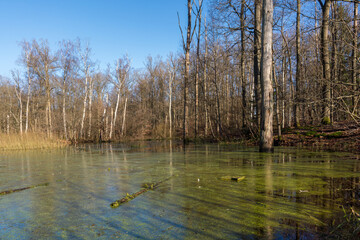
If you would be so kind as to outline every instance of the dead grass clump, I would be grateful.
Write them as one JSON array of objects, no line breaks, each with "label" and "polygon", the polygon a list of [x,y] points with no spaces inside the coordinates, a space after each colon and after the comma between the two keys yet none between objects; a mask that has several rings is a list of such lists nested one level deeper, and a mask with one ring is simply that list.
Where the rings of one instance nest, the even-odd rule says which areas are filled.
[{"label": "dead grass clump", "polygon": [[65,147],[71,143],[56,137],[49,138],[43,133],[28,133],[23,135],[17,134],[0,134],[0,150],[4,151],[5,150],[20,150],[43,149],[49,149]]}]

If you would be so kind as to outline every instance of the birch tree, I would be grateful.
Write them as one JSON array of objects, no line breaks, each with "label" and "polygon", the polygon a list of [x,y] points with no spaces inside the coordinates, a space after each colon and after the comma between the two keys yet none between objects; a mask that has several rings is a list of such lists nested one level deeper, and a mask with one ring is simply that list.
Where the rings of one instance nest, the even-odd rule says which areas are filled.
[{"label": "birch tree", "polygon": [[84,87],[83,108],[81,122],[80,133],[80,137],[83,137],[84,125],[86,115],[87,101],[88,101],[89,89],[90,73],[92,64],[90,59],[91,49],[88,43],[86,45],[84,49],[83,50],[81,44],[80,40],[78,40],[77,45],[78,52],[80,56],[81,66],[81,68],[80,68],[84,75],[85,80]]},{"label": "birch tree", "polygon": [[130,60],[128,56],[122,56],[124,57],[118,59],[116,63],[115,77],[113,81],[114,86],[117,90],[117,98],[116,102],[115,111],[113,115],[113,118],[112,123],[110,127],[110,131],[109,136],[110,140],[112,139],[114,130],[116,126],[117,113],[118,111],[122,90],[125,84],[126,79],[127,80],[130,69]]}]

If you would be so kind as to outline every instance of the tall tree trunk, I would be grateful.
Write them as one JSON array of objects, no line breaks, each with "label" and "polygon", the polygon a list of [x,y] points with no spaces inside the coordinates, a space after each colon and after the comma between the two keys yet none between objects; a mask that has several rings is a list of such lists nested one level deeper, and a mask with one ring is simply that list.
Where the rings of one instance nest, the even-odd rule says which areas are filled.
[{"label": "tall tree trunk", "polygon": [[302,78],[301,71],[302,71],[301,66],[300,44],[300,24],[301,4],[301,0],[297,0],[297,8],[296,29],[296,62],[297,60],[296,67],[296,85],[295,92],[294,117],[294,123],[295,127],[299,127],[300,125],[300,94],[301,80],[302,82],[301,76]]},{"label": "tall tree trunk", "polygon": [[255,97],[256,117],[256,122],[259,127],[260,123],[260,119],[261,103],[261,99],[260,95],[261,95],[260,73],[260,69],[261,49],[261,11],[262,7],[261,0],[255,0],[255,16],[254,43],[254,81]]},{"label": "tall tree trunk", "polygon": [[169,119],[169,137],[171,140],[172,136],[172,87],[173,81],[175,77],[175,68],[173,74],[171,67],[169,70],[169,107],[168,111]]},{"label": "tall tree trunk", "polygon": [[199,22],[198,27],[197,46],[197,52],[196,65],[195,84],[195,129],[195,138],[196,138],[198,134],[199,114],[199,77],[200,53],[200,49],[201,29],[201,25],[202,5],[202,0],[199,0],[199,9],[198,16]]},{"label": "tall tree trunk", "polygon": [[246,112],[247,108],[246,99],[246,88],[245,69],[245,0],[242,0],[241,9],[240,15],[241,15],[240,23],[241,33],[241,54],[240,59],[241,71],[241,75],[242,95],[242,109],[243,107],[242,116],[242,127],[246,128],[246,118],[247,114]]},{"label": "tall tree trunk", "polygon": [[273,24],[273,0],[263,0],[263,15],[262,38],[262,46],[261,69],[261,75],[262,103],[261,121],[260,138],[260,152],[273,152],[273,99],[272,72],[272,38],[273,34],[272,30]]},{"label": "tall tree trunk", "polygon": [[353,42],[352,61],[352,76],[353,92],[352,103],[353,109],[353,113],[357,113],[358,96],[357,98],[356,96],[357,92],[356,90],[358,86],[357,75],[357,58],[358,34],[357,27],[358,29],[358,0],[354,0],[354,14],[353,33]]},{"label": "tall tree trunk", "polygon": [[185,63],[184,84],[184,94],[183,98],[184,104],[183,127],[183,141],[185,144],[188,133],[188,123],[189,109],[187,100],[188,92],[189,91],[188,86],[190,71],[190,55],[191,35],[191,26],[192,6],[192,0],[188,0],[188,19],[187,34],[185,48]]},{"label": "tall tree trunk", "polygon": [[46,74],[46,80],[45,78],[46,84],[45,82],[46,86],[47,106],[47,120],[46,118],[47,126],[47,133],[49,138],[53,137],[52,136],[52,117],[51,100],[51,90],[50,81],[50,77],[48,73],[48,69],[47,67],[45,68]]},{"label": "tall tree trunk", "polygon": [[207,64],[208,48],[207,35],[207,31],[206,18],[204,19],[205,31],[205,46],[204,65],[203,81],[204,87],[204,99],[205,117],[205,125],[204,134],[206,138],[208,134],[208,112],[207,93]]},{"label": "tall tree trunk", "polygon": [[330,92],[331,76],[330,62],[329,45],[329,20],[330,14],[331,0],[327,0],[323,3],[319,0],[318,0],[322,8],[322,15],[321,38],[321,44],[320,48],[321,52],[323,83],[323,109],[322,124],[331,124],[330,112],[331,90]]},{"label": "tall tree trunk", "polygon": [[27,66],[28,82],[27,100],[26,105],[26,112],[25,129],[25,135],[28,131],[29,121],[29,107],[30,101],[31,87],[31,83],[30,68],[31,67]]}]

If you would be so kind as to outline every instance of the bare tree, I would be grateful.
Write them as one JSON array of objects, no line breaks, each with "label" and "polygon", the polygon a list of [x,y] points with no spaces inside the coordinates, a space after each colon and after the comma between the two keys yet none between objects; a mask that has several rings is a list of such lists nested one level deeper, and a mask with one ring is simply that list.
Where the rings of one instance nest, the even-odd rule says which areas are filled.
[{"label": "bare tree", "polygon": [[114,128],[115,130],[116,124],[117,114],[119,106],[121,94],[123,88],[125,84],[126,79],[127,80],[130,69],[130,60],[128,56],[124,56],[124,57],[118,59],[117,64],[116,62],[115,81],[114,80],[113,83],[117,90],[117,98],[115,110],[112,122],[110,129],[109,138],[112,139]]},{"label": "bare tree", "polygon": [[90,59],[91,49],[88,43],[87,43],[85,48],[83,49],[82,49],[80,40],[77,40],[77,45],[78,53],[79,53],[82,65],[81,69],[84,74],[85,81],[84,85],[85,89],[84,88],[83,107],[82,116],[81,120],[80,137],[83,137],[84,125],[86,113],[87,104],[89,92],[89,86],[90,78],[91,78],[90,74],[92,63]]},{"label": "bare tree", "polygon": [[14,70],[16,71],[11,71],[13,79],[15,83],[14,87],[16,96],[18,101],[19,111],[19,121],[18,119],[19,125],[19,131],[21,136],[23,133],[23,121],[22,117],[23,113],[22,96],[21,85],[20,71],[18,70]]},{"label": "bare tree", "polygon": [[64,40],[59,43],[60,48],[58,54],[59,64],[59,68],[61,75],[58,82],[60,86],[62,94],[62,112],[63,122],[64,136],[67,141],[68,137],[67,126],[66,113],[66,100],[71,79],[72,79],[75,74],[75,68],[77,68],[78,63],[77,59],[74,54],[75,48],[75,44],[71,41],[66,41]]},{"label": "bare tree", "polygon": [[43,40],[39,43],[34,40],[32,44],[36,53],[35,57],[35,61],[32,67],[36,73],[40,82],[45,87],[46,99],[46,111],[45,117],[46,129],[48,137],[52,137],[52,127],[53,129],[52,120],[51,94],[53,88],[51,80],[52,80],[54,72],[57,68],[56,64],[57,60],[55,56],[51,54],[48,42]]},{"label": "bare tree", "polygon": [[32,74],[31,70],[32,64],[34,60],[33,49],[32,44],[26,41],[21,42],[22,52],[21,61],[26,68],[27,84],[27,97],[26,104],[25,123],[25,133],[29,132],[28,131],[29,125],[29,110],[32,81]]}]

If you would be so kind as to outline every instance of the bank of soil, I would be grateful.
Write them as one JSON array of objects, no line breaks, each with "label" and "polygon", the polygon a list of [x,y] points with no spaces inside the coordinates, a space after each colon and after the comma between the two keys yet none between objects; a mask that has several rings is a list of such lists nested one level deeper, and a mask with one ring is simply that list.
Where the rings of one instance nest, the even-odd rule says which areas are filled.
[{"label": "bank of soil", "polygon": [[304,127],[284,129],[281,136],[274,136],[275,145],[282,146],[303,146],[312,148],[317,149],[335,151],[343,151],[360,152],[360,125],[355,123],[345,122],[339,122],[331,125],[310,126]]}]

